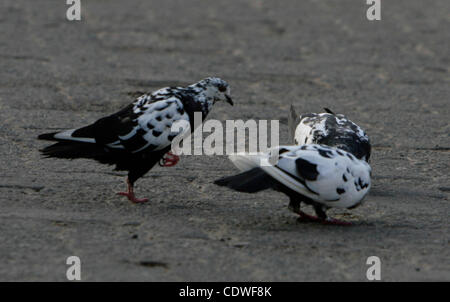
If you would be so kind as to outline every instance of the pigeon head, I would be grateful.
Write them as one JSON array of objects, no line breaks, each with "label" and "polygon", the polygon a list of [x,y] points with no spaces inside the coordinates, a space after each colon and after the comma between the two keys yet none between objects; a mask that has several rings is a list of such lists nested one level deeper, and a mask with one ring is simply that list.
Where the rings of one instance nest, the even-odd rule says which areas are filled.
[{"label": "pigeon head", "polygon": [[229,86],[227,82],[219,78],[215,77],[209,77],[202,80],[195,84],[195,86],[204,90],[204,94],[208,99],[212,99],[214,103],[218,101],[225,101],[231,105],[234,104],[230,96],[230,90]]}]

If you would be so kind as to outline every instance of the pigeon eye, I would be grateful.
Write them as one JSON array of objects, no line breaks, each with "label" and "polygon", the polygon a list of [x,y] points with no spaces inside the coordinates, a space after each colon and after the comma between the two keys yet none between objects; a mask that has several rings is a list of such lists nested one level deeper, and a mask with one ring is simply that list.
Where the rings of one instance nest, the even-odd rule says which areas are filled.
[{"label": "pigeon eye", "polygon": [[226,87],[222,85],[221,84],[218,88],[220,92],[225,92],[226,91]]}]

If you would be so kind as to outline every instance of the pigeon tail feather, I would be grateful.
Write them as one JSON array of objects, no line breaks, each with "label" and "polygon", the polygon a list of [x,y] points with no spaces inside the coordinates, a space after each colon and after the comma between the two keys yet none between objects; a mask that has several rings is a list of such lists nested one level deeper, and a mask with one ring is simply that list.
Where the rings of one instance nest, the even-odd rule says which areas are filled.
[{"label": "pigeon tail feather", "polygon": [[47,133],[39,135],[38,139],[44,140],[57,141],[70,141],[88,143],[96,143],[94,136],[94,128],[95,124],[89,126],[78,129],[73,129],[57,132]]},{"label": "pigeon tail feather", "polygon": [[254,168],[250,170],[237,175],[232,176],[219,179],[214,182],[216,185],[228,187],[240,192],[253,193],[268,189],[273,187],[274,183],[271,177],[264,172],[261,168]]},{"label": "pigeon tail feather", "polygon": [[102,155],[106,152],[99,146],[93,144],[80,142],[62,141],[46,147],[40,150],[43,155],[47,157],[65,158],[69,159],[80,158],[92,158],[96,159]]},{"label": "pigeon tail feather", "polygon": [[289,139],[291,143],[295,143],[294,140],[296,129],[300,121],[300,118],[296,112],[294,107],[291,103],[290,112],[288,118],[288,125],[289,135]]},{"label": "pigeon tail feather", "polygon": [[264,158],[267,158],[267,155],[260,153],[253,154],[247,153],[237,153],[239,154],[230,155],[229,158],[232,163],[241,171],[247,171],[252,169],[256,167],[260,167],[261,163]]},{"label": "pigeon tail feather", "polygon": [[53,141],[58,140],[55,137],[55,135],[59,132],[51,132],[53,133],[48,133],[42,134],[38,136],[38,139],[42,140],[46,140]]}]

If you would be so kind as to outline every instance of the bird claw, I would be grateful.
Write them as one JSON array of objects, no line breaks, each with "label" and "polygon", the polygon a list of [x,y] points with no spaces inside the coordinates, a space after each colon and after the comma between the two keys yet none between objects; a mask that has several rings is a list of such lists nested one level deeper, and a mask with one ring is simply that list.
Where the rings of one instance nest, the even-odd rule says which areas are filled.
[{"label": "bird claw", "polygon": [[176,155],[171,152],[168,152],[161,160],[159,163],[160,166],[165,167],[170,167],[176,165],[180,159],[179,156]]},{"label": "bird claw", "polygon": [[304,213],[305,212],[298,210],[300,211],[296,212],[300,217],[297,219],[302,222],[316,222],[327,225],[335,225],[348,226],[353,225],[353,223],[336,219],[327,217],[325,219],[314,216]]},{"label": "bird claw", "polygon": [[118,192],[117,195],[124,196],[126,196],[131,202],[136,203],[145,203],[149,201],[149,199],[147,198],[142,198],[142,199],[135,197],[134,193],[126,192]]},{"label": "bird claw", "polygon": [[300,221],[307,222],[321,222],[324,220],[319,218],[319,217],[307,214],[302,211],[298,210],[300,211],[296,212],[300,217],[298,218]]}]

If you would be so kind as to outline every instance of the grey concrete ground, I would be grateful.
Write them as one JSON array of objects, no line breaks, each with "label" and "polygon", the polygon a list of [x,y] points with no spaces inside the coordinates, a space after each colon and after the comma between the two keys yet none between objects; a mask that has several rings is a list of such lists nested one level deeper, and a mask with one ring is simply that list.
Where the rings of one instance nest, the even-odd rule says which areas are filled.
[{"label": "grey concrete ground", "polygon": [[[82,259],[82,280],[197,281],[333,281],[366,280],[366,257],[375,255],[381,258],[383,281],[450,280],[449,224],[450,76],[450,1],[403,0],[382,1],[382,21],[367,22],[365,1],[336,0],[274,1],[108,0],[82,1],[82,21],[70,22],[65,19],[66,1],[47,1],[1,0],[0,9],[0,280],[65,281],[67,256],[76,255]],[[346,115],[366,129],[373,141],[373,188],[364,206],[352,211],[329,211],[333,216],[356,222],[352,228],[301,223],[287,209],[288,198],[275,192],[265,192],[253,195],[240,194],[212,185],[213,179],[236,172],[225,156],[184,156],[177,166],[170,168],[157,167],[137,183],[139,195],[152,199],[145,205],[134,205],[113,193],[124,188],[124,174],[113,172],[110,167],[85,160],[68,161],[42,159],[38,152],[46,143],[35,139],[40,133],[85,125],[130,103],[136,91],[149,91],[169,85],[184,85],[212,75],[219,76],[230,82],[236,106],[217,104],[210,117],[217,119],[280,119],[282,142],[287,140],[286,116],[292,102],[299,112],[319,112],[324,105]]]}]

